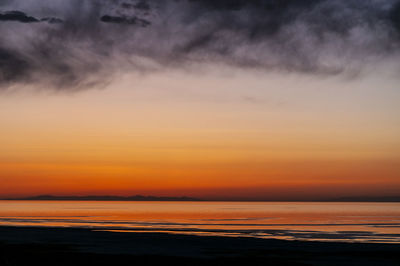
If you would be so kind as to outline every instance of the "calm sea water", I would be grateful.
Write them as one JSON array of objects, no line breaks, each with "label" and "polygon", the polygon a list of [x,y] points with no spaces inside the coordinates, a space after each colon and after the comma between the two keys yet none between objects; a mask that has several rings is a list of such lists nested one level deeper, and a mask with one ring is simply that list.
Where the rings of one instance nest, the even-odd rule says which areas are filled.
[{"label": "calm sea water", "polygon": [[104,230],[149,232],[161,232],[202,235],[245,236],[263,238],[272,238],[296,240],[341,241],[350,242],[373,242],[400,243],[400,203],[315,203],[271,202],[146,202],[106,202],[52,201],[0,201],[0,225],[60,227],[80,227]]}]

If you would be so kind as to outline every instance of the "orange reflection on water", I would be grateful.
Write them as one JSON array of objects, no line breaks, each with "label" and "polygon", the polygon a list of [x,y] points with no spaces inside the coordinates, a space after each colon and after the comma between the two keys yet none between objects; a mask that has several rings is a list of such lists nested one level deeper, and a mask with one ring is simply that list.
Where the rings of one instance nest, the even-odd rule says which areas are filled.
[{"label": "orange reflection on water", "polygon": [[247,236],[251,237],[332,241],[363,242],[381,242],[400,243],[400,203],[312,203],[290,202],[112,202],[100,201],[96,202],[82,201],[0,201],[0,225],[35,226],[88,227],[100,230],[110,230],[144,232],[157,232],[180,233],[202,235]]}]

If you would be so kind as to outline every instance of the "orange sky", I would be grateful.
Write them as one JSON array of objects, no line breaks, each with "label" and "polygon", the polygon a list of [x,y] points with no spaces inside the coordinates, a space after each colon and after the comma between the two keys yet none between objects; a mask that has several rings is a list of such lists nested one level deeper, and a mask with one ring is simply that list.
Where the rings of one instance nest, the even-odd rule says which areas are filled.
[{"label": "orange sky", "polygon": [[0,183],[0,197],[44,194],[95,195],[103,194],[126,195],[144,194],[148,195],[191,196],[219,199],[230,198],[282,198],[287,199],[369,195],[373,196],[396,195],[400,189],[400,125],[398,105],[400,95],[395,81],[382,83],[378,76],[354,81],[335,79],[318,79],[300,76],[276,74],[264,76],[252,73],[205,74],[201,77],[187,73],[173,72],[144,77],[126,77],[113,83],[106,89],[85,91],[72,94],[49,94],[44,92],[2,93],[0,100]]}]

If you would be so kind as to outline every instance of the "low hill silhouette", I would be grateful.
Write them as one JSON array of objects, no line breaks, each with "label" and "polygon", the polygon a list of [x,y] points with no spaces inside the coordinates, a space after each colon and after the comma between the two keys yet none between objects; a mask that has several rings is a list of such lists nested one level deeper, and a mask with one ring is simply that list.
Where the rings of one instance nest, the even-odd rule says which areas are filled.
[{"label": "low hill silhouette", "polygon": [[28,197],[18,198],[10,198],[6,200],[56,200],[61,201],[59,200],[72,201],[199,201],[200,199],[189,197],[181,196],[183,197],[168,197],[146,196],[141,195],[129,196],[65,196],[43,195]]}]

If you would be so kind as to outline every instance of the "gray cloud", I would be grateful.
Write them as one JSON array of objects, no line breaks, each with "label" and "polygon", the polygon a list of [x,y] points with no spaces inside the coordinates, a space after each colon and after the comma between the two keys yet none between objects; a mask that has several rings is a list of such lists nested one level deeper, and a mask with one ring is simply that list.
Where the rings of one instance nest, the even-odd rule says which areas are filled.
[{"label": "gray cloud", "polygon": [[151,0],[128,1],[86,0],[42,0],[30,1],[16,0],[12,1],[0,1],[0,32],[3,37],[0,41],[0,90],[18,84],[43,83],[50,88],[68,90],[90,87],[106,82],[116,73],[122,71],[142,71],[167,68],[184,68],[192,64],[206,64],[221,63],[241,68],[255,68],[267,71],[283,71],[305,73],[316,75],[331,75],[347,73],[375,63],[399,57],[400,31],[400,0],[253,0],[179,0],[173,1]]}]

